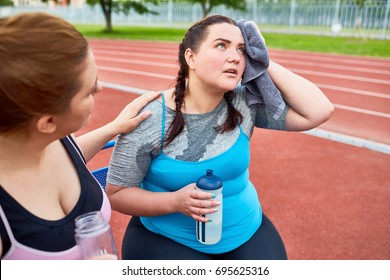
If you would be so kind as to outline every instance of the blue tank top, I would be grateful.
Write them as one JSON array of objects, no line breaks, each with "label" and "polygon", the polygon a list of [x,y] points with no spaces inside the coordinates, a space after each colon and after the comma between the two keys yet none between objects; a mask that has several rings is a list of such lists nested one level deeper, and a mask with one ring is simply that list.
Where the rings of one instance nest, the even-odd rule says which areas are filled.
[{"label": "blue tank top", "polygon": [[[197,162],[189,162],[174,159],[165,155],[162,151],[152,162],[148,172],[142,184],[143,189],[154,192],[168,192],[175,191],[191,183],[196,182],[199,177],[205,174],[207,169],[213,169],[215,174],[223,180],[223,225],[221,241],[213,245],[206,245],[199,242],[196,237],[196,221],[192,218],[180,213],[176,213],[159,216],[145,217],[140,218],[145,227],[151,231],[169,238],[177,242],[204,253],[217,254],[228,252],[238,247],[250,239],[259,227],[262,219],[262,212],[257,193],[249,178],[250,147],[249,139],[240,128],[240,134],[235,143],[225,152],[217,156]],[[164,140],[165,116],[165,106],[164,95],[162,95],[162,135],[161,146]]]}]

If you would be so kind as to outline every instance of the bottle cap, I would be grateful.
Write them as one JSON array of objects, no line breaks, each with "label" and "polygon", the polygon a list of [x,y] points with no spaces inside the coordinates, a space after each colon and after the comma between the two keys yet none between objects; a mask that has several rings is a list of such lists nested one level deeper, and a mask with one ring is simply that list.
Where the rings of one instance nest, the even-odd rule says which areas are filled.
[{"label": "bottle cap", "polygon": [[221,188],[222,186],[222,180],[218,177],[213,174],[213,170],[209,169],[207,170],[206,171],[206,175],[201,176],[196,183],[196,185],[199,189],[206,190],[216,190]]}]

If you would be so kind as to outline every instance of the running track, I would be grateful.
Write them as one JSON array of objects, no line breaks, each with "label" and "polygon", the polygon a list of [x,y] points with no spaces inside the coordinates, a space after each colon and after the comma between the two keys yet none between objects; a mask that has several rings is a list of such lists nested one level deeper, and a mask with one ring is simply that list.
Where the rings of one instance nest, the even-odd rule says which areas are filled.
[{"label": "running track", "polygon": [[[269,51],[271,59],[317,84],[335,105],[335,112],[331,119],[317,129],[304,133],[271,131],[256,129],[251,140],[252,158],[250,169],[251,179],[256,187],[264,211],[273,221],[283,238],[290,259],[390,259],[390,84],[390,59],[385,59],[278,50],[274,49]],[[177,71],[177,43],[170,43],[112,40],[90,40],[98,66],[99,76],[106,89],[95,97],[95,112],[90,123],[77,133],[82,134],[107,122],[116,116],[119,111],[139,94],[151,90],[163,90],[173,85]],[[112,224],[117,245],[121,249],[121,239],[129,218],[113,210]],[[92,169],[107,165],[111,151],[102,151],[88,166]]]}]

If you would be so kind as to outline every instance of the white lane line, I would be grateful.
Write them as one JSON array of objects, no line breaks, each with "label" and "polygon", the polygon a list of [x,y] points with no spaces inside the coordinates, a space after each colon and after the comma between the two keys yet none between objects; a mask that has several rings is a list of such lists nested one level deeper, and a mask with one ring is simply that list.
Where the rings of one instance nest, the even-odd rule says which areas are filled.
[{"label": "white lane line", "polygon": [[[149,77],[165,79],[172,81],[176,79],[176,76],[167,75],[161,74],[142,71],[126,69],[114,67],[102,66],[97,66],[98,70],[102,70],[106,71],[122,73],[137,75],[145,76]],[[334,104],[335,107],[341,109],[356,112],[377,116],[381,117],[390,118],[390,114],[359,108],[345,105],[338,104]]]},{"label": "white lane line", "polygon": [[164,47],[164,46],[156,48],[156,46],[148,44],[144,44],[144,45],[140,44],[134,45],[119,45],[99,44],[92,44],[92,49],[95,50],[119,50],[128,51],[130,52],[134,50],[143,50],[150,49],[152,53],[155,49],[157,54],[162,52],[165,53],[171,53],[176,51],[177,53],[179,45],[177,45],[177,48],[168,46],[169,47]]},{"label": "white lane line", "polygon": [[[299,53],[284,51],[272,50],[268,50],[273,53],[272,58],[274,59],[278,57],[290,59],[295,59],[299,61],[305,60],[307,59],[316,60],[320,63],[327,62],[331,62],[331,65],[335,65],[335,61],[338,63],[346,63],[359,65],[364,67],[361,69],[366,69],[366,67],[386,67],[390,69],[390,60],[376,60],[362,59],[350,57],[336,56],[328,56],[325,54],[321,54],[317,55],[308,53]],[[154,46],[147,45],[143,46],[139,45],[113,45],[103,44],[101,45],[97,44],[92,46],[94,53],[103,52],[120,52],[129,54],[134,53],[133,49],[145,49],[150,49],[150,52],[136,52],[140,56],[150,56],[161,55],[161,51],[164,53],[178,53],[178,44],[177,48],[168,46],[169,47],[164,47],[164,46],[157,48]],[[156,53],[151,53],[154,49],[160,50]],[[177,56],[171,56],[176,59],[177,59]]]},{"label": "white lane line", "polygon": [[[303,132],[302,133],[308,134],[314,136],[327,139],[333,141],[340,142],[346,144],[360,147],[369,149],[383,153],[390,154],[390,145],[380,143],[373,141],[347,135],[326,130],[322,129],[316,128],[311,130]],[[136,88],[107,82],[100,82],[105,87],[118,90],[125,92],[139,94],[141,95],[151,91],[149,90]]]},{"label": "white lane line", "polygon": [[306,60],[309,59],[322,63],[326,61],[329,62],[335,63],[335,62],[339,63],[354,64],[369,67],[373,66],[390,68],[390,59],[377,59],[379,60],[374,59],[370,60],[371,59],[365,57],[359,58],[347,57],[340,55],[341,56],[334,55],[336,56],[329,56],[329,54],[323,54],[323,53],[316,55],[311,54],[307,53],[294,53],[286,52],[282,51],[270,50],[272,58],[274,59],[278,57],[286,57],[290,59]]},{"label": "white lane line", "polygon": [[[389,84],[390,86],[390,81],[385,80],[368,78],[345,75],[328,73],[326,73],[307,70],[293,69],[289,69],[292,71],[298,73],[302,73],[312,75],[322,76],[336,78],[342,79],[346,79],[376,83]],[[121,69],[123,73],[132,73],[131,70],[126,69],[122,68],[115,68],[115,70],[110,70],[110,68],[114,69],[114,67],[101,66],[97,66],[99,67],[103,70],[119,72],[122,72],[120,71]],[[138,71],[137,75],[141,75],[141,73],[147,73],[146,77],[147,76],[151,76],[148,72]],[[171,79],[172,76],[168,76],[169,78],[167,79]],[[174,64],[167,64],[171,66]],[[159,75],[161,74],[157,74],[155,75]],[[136,74],[135,71],[134,74]]]},{"label": "white lane line", "polygon": [[322,138],[337,142],[339,142],[350,145],[355,146],[362,148],[365,148],[386,154],[390,154],[390,145],[385,144],[361,138],[343,134],[322,129],[316,128],[311,130],[303,132],[302,133]]},{"label": "white lane line", "polygon": [[[345,79],[361,81],[375,83],[390,84],[389,80],[376,79],[370,78],[360,77],[348,75],[337,74],[308,70],[289,68],[292,71],[299,73],[309,74],[313,75],[331,77],[341,79]],[[116,55],[122,55],[130,57],[153,58],[170,59],[174,61],[177,61],[177,56],[164,55],[158,54],[138,52],[115,51],[109,50],[101,50],[97,49],[93,52],[97,54]],[[366,71],[370,71],[367,68]]]},{"label": "white lane line", "polygon": [[[138,64],[143,65],[150,65],[162,67],[173,68],[175,69],[179,67],[178,66],[177,64],[157,62],[148,61],[133,59],[123,59],[112,57],[97,56],[95,59],[97,60],[117,62],[126,63]],[[317,86],[321,88],[334,90],[349,93],[369,96],[372,97],[377,97],[381,98],[390,99],[390,94],[385,94],[381,93],[350,88],[330,85],[322,84],[318,84],[317,82]]]},{"label": "white lane line", "polygon": [[377,97],[381,98],[390,99],[390,94],[386,94],[375,92],[362,90],[349,88],[337,86],[330,85],[320,84],[317,83],[316,85],[321,88],[329,89],[349,93],[364,95],[372,97]]},{"label": "white lane line", "polygon": [[371,73],[386,75],[390,75],[390,71],[389,70],[385,70],[377,69],[377,67],[373,68],[363,67],[350,66],[344,65],[340,65],[335,63],[329,64],[331,63],[315,62],[311,62],[298,60],[290,59],[275,59],[275,61],[281,64],[291,64],[305,66],[313,67],[318,69],[325,68],[332,69],[336,69],[346,71],[351,71],[367,73],[373,74]]},{"label": "white lane line", "polygon": [[148,72],[135,70],[126,69],[114,67],[102,66],[97,66],[97,69],[100,70],[115,72],[131,74],[135,75],[139,75],[144,76],[158,78],[170,80],[175,80],[176,78],[176,76],[167,75],[155,73]]},{"label": "white lane line", "polygon": [[149,53],[131,52],[122,51],[102,50],[93,50],[93,53],[96,54],[106,54],[115,56],[118,55],[133,57],[137,57],[159,59],[168,59],[172,61],[176,61],[178,59],[177,56],[171,55],[166,55]]},{"label": "white lane line", "polygon": [[307,70],[288,68],[292,71],[296,73],[306,74],[311,75],[328,77],[329,78],[333,78],[351,80],[365,82],[380,84],[390,85],[390,80],[386,80],[370,78],[355,76],[339,74],[329,73],[320,72],[308,70]]},{"label": "white lane line", "polygon": [[[153,62],[145,60],[133,59],[118,58],[114,56],[96,56],[95,60],[110,61],[117,62],[130,63],[144,65],[154,65],[163,67],[174,68],[178,68],[178,64],[172,63],[167,63]],[[321,65],[314,63],[310,63],[298,61],[287,61],[287,60],[283,63],[289,63],[317,67],[317,68],[324,67],[334,69],[347,70],[365,72],[375,73],[382,74],[390,74],[390,71],[384,71],[372,69],[352,67],[347,67],[334,65],[330,65],[321,64]],[[129,56],[133,55],[139,57],[144,57],[144,55],[130,54],[124,53]],[[318,73],[325,73],[327,72],[312,71]],[[109,52],[105,54],[110,54]],[[282,62],[278,60],[277,62]],[[310,69],[306,71],[311,71]]]},{"label": "white lane line", "polygon": [[355,107],[347,106],[348,105],[334,104],[333,102],[334,107],[339,109],[351,111],[365,114],[377,116],[386,118],[390,118],[390,114],[364,109],[359,108]]},{"label": "white lane line", "polygon": [[121,91],[129,93],[135,93],[141,95],[151,91],[149,90],[143,89],[126,86],[123,85],[106,82],[100,81],[100,84],[104,87]]},{"label": "white lane line", "polygon": [[180,67],[176,64],[170,63],[166,63],[150,61],[141,60],[133,59],[124,59],[113,57],[98,56],[94,58],[98,61],[106,61],[115,62],[126,63],[144,65],[157,66],[161,67],[172,68],[178,69]]}]

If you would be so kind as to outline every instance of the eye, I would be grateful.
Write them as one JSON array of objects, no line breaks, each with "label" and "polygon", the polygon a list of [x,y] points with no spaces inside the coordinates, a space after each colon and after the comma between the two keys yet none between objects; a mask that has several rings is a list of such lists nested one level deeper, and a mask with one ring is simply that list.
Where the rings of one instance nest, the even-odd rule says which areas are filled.
[{"label": "eye", "polygon": [[94,96],[95,95],[99,92],[98,87],[93,87],[95,88],[91,91],[91,95]]},{"label": "eye", "polygon": [[245,54],[245,47],[239,47],[237,50],[237,52],[241,54]]},{"label": "eye", "polygon": [[98,87],[96,85],[88,92],[87,97],[91,96],[95,96],[99,91]]},{"label": "eye", "polygon": [[102,91],[102,86],[98,80],[95,83],[94,87],[92,89],[89,93],[88,95],[90,95],[94,96],[101,91]]},{"label": "eye", "polygon": [[215,46],[218,48],[222,49],[226,49],[226,47],[225,43],[221,43],[223,42],[219,43]]}]

